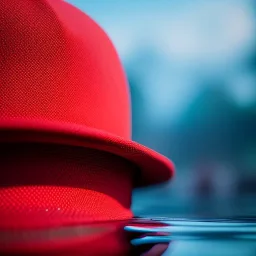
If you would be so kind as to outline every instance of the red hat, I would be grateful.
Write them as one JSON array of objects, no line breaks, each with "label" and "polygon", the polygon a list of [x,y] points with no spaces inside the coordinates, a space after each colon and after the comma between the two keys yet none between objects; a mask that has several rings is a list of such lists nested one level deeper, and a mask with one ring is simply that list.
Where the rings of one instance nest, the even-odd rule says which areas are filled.
[{"label": "red hat", "polygon": [[[19,143],[25,152],[30,152],[32,158],[36,157],[31,153],[34,145],[55,145],[55,155],[61,155],[63,148],[72,155],[79,147],[80,165],[83,157],[88,160],[88,150],[94,150],[95,160],[100,161],[96,152],[104,152],[106,158],[114,162],[119,161],[122,166],[131,164],[133,170],[137,175],[136,186],[148,185],[165,181],[172,177],[174,170],[172,162],[158,153],[131,140],[131,130],[130,101],[127,81],[118,56],[113,45],[103,30],[88,16],[73,6],[61,0],[0,0],[0,143],[7,148],[14,143]],[[31,175],[31,171],[39,168],[32,165],[31,160],[30,172],[26,176],[26,189],[21,191],[12,184],[15,189],[6,191],[1,183],[0,206],[0,211],[10,203],[2,204],[4,198],[15,198],[16,194],[24,193],[23,199],[28,201],[29,208],[33,206],[33,199],[31,202],[27,183]],[[121,219],[127,219],[132,216],[127,202],[123,207]],[[38,176],[41,182],[51,179],[48,174],[59,176],[53,172],[45,172],[46,168],[42,168],[44,175]],[[71,197],[77,198],[77,194],[70,183],[66,186],[71,188],[67,193]],[[58,216],[58,226],[62,223],[74,223],[74,217],[64,221]],[[72,181],[76,175],[69,172],[69,176],[65,178],[67,183]],[[43,194],[51,193],[45,186],[41,194],[36,194],[39,199]],[[84,214],[78,215],[82,218],[76,218],[76,223],[84,221]],[[15,208],[16,213],[20,208],[16,199]],[[127,177],[122,173],[120,180],[124,181]],[[112,194],[108,190],[102,194]],[[46,201],[53,199],[49,195]],[[35,226],[40,226],[38,220]],[[57,204],[52,206],[56,210]],[[15,175],[15,171],[9,175]],[[3,220],[0,226],[4,226]],[[106,217],[111,220],[110,215]],[[119,202],[123,200],[115,199]]]},{"label": "red hat", "polygon": [[134,163],[140,168],[141,176],[140,185],[144,185],[166,181],[173,175],[173,164],[166,158],[152,150],[132,141],[131,134],[130,100],[126,78],[119,59],[114,47],[106,34],[94,21],[81,11],[66,2],[58,0],[42,0],[38,1],[24,0],[1,0],[0,5],[0,26],[1,31],[0,48],[0,141],[29,141],[46,142],[87,147],[106,151],[120,156]]}]

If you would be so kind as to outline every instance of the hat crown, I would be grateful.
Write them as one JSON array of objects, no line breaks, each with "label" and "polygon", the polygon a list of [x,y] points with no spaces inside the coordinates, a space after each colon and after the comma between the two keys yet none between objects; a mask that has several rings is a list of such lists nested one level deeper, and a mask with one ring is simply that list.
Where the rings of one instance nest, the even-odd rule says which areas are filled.
[{"label": "hat crown", "polygon": [[17,119],[61,122],[81,125],[102,130],[128,139],[130,138],[130,101],[127,81],[118,56],[113,45],[106,34],[94,21],[74,7],[62,1],[39,0],[35,1],[27,0],[2,0],[0,4],[0,29],[1,33],[0,42],[0,120]]}]

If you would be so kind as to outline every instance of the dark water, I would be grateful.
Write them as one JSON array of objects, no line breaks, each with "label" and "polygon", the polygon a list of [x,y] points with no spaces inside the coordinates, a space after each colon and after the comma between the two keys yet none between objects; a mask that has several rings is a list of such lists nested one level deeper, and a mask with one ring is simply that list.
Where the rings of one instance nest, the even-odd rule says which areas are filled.
[{"label": "dark water", "polygon": [[140,255],[149,250],[155,245],[164,244],[168,245],[168,248],[163,255],[178,256],[220,256],[224,255],[241,256],[256,256],[256,218],[252,217],[248,218],[212,219],[189,219],[167,218],[136,218],[129,220],[104,222],[102,223],[95,223],[90,225],[66,226],[49,229],[11,230],[0,230],[0,248],[12,252],[12,248],[21,244],[25,245],[30,244],[29,248],[37,248],[37,245],[46,242],[57,242],[66,239],[82,237],[84,239],[97,235],[104,234],[109,230],[125,230],[126,237],[131,244],[132,255]]},{"label": "dark water", "polygon": [[137,219],[125,228],[130,233],[134,234],[134,238],[130,242],[136,247],[138,247],[160,243],[169,243],[168,249],[163,255],[182,256],[204,256],[228,255],[241,256],[256,256],[256,218],[252,217],[248,218],[242,218],[220,219],[173,219],[167,218],[141,219]]}]

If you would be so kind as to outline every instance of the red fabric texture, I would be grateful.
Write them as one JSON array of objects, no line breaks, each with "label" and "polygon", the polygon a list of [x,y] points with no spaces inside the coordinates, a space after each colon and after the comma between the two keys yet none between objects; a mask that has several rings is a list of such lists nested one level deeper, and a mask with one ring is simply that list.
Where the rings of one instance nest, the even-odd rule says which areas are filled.
[{"label": "red fabric texture", "polygon": [[90,18],[72,5],[60,0],[0,0],[0,29],[1,33],[0,42],[0,142],[14,141],[51,143],[89,147],[110,152],[125,158],[138,166],[141,173],[137,185],[145,185],[168,180],[173,174],[173,165],[168,159],[153,151],[132,141],[131,138],[130,101],[127,81],[118,56],[106,33]]},{"label": "red fabric texture", "polygon": [[132,213],[130,209],[133,178],[134,173],[136,169],[131,163],[117,156],[96,150],[66,146],[50,145],[28,144],[3,144],[1,148],[0,161],[1,165],[0,180],[0,229],[13,228],[17,229],[24,228],[42,228],[60,226],[74,224],[83,224],[98,221],[125,220],[132,217]]},{"label": "red fabric texture", "polygon": [[128,255],[130,248],[129,242],[123,231],[124,221],[128,221],[133,216],[130,208],[133,179],[136,168],[133,164],[122,158],[109,153],[87,148],[48,144],[26,143],[17,144],[7,143],[0,146],[0,161],[1,165],[0,180],[0,254],[39,255]]},{"label": "red fabric texture", "polygon": [[[77,227],[81,225],[112,220],[127,220],[133,216],[130,208],[132,186],[140,186],[165,181],[172,177],[174,170],[173,163],[163,156],[131,140],[131,123],[129,91],[126,77],[115,49],[105,32],[90,18],[72,5],[60,0],[0,0],[0,169],[0,251],[39,254],[58,253],[62,255],[125,255],[128,245],[120,226],[89,238],[77,236],[60,239],[52,236],[51,228]],[[13,244],[14,233],[23,231],[27,234],[30,230],[39,231],[45,229],[47,235],[39,242],[25,241],[23,235]],[[14,231],[9,240],[7,233]]]},{"label": "red fabric texture", "polygon": [[56,0],[22,0],[1,0],[0,6],[1,18],[1,42],[0,46],[1,52],[1,86],[2,90],[1,99],[1,119],[12,118],[50,120],[82,125],[106,131],[128,139],[131,133],[130,120],[130,112],[127,82],[118,57],[113,45],[100,27],[86,15],[64,1]]}]

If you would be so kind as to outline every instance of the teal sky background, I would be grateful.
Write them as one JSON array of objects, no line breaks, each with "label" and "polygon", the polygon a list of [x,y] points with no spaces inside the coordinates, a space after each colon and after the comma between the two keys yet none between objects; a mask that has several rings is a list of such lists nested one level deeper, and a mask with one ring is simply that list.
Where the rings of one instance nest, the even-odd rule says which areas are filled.
[{"label": "teal sky background", "polygon": [[148,104],[152,106],[149,114],[151,119],[164,122],[168,110],[169,117],[174,119],[179,115],[202,86],[201,79],[217,76],[229,81],[227,88],[239,104],[249,104],[256,97],[255,74],[242,71],[240,65],[254,50],[256,30],[255,15],[253,11],[253,0],[196,0],[192,1],[184,0],[162,0],[158,1],[148,0],[132,1],[118,0],[68,0],[73,4],[88,14],[104,28],[112,40],[123,62],[128,65],[130,70],[143,74],[145,82],[141,86],[145,93]]}]

